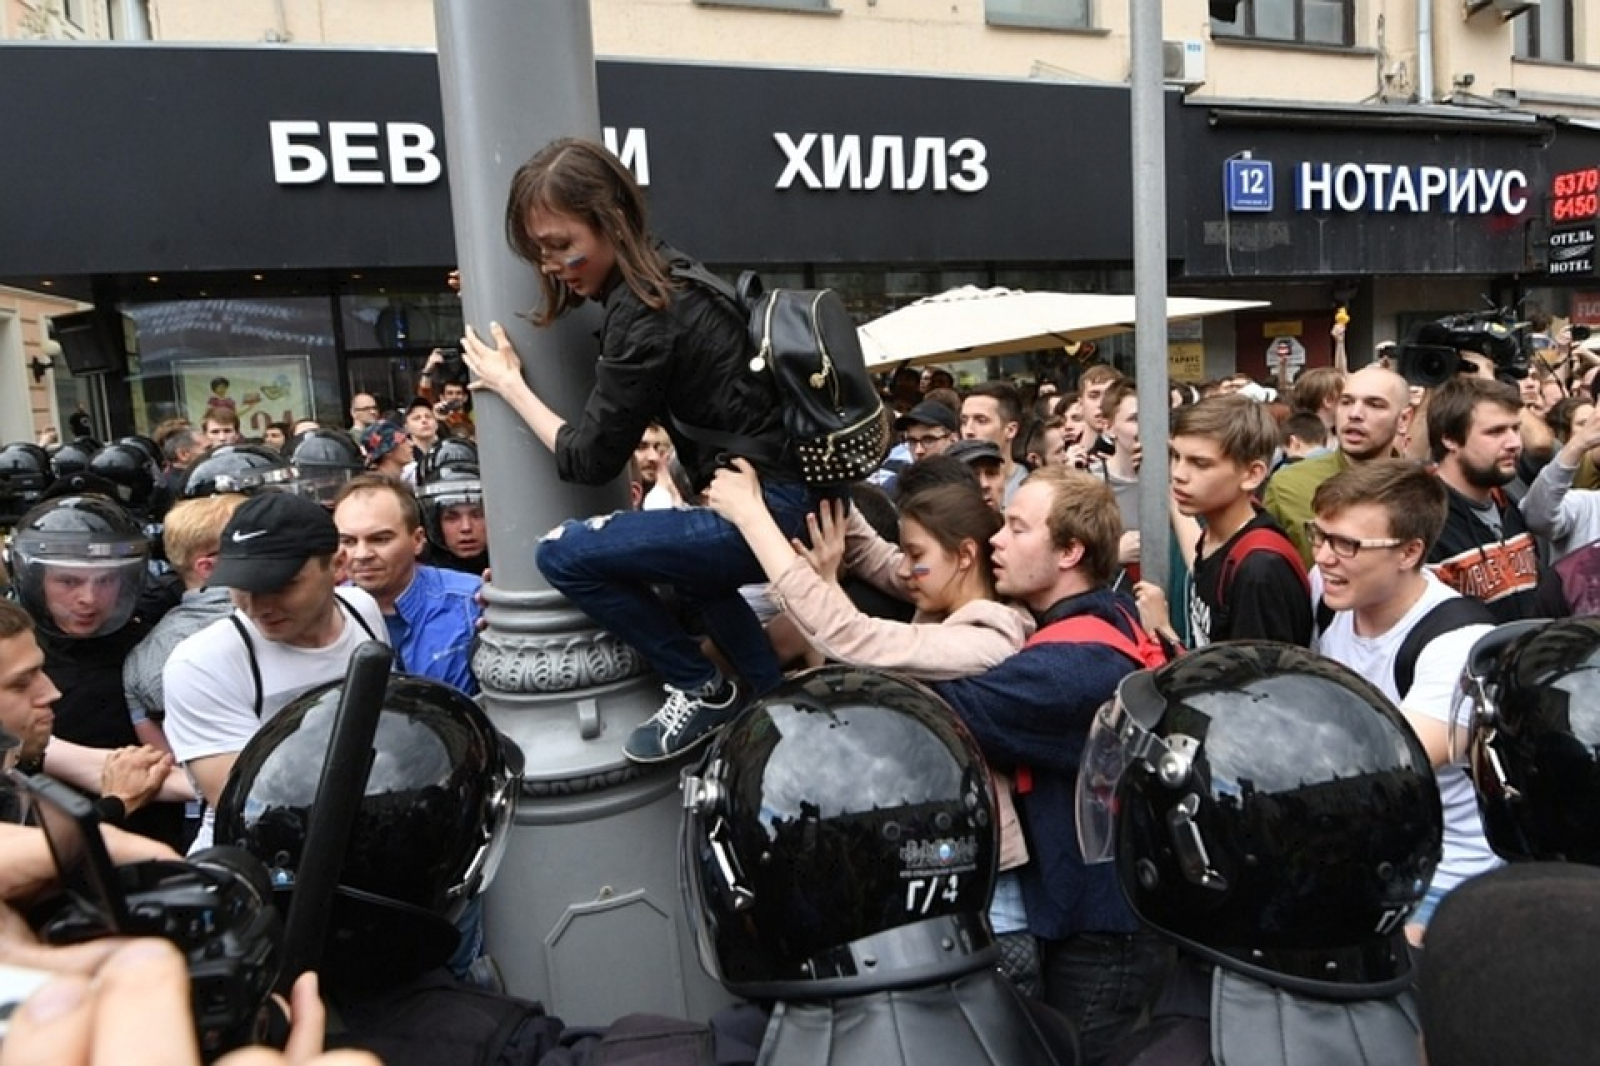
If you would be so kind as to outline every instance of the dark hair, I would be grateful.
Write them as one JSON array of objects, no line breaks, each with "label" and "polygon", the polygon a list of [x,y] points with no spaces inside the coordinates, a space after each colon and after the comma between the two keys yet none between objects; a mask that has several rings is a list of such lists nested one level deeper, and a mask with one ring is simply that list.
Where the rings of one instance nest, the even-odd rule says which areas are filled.
[{"label": "dark hair", "polygon": [[1570,395],[1564,397],[1550,408],[1545,417],[1547,423],[1557,439],[1565,442],[1570,436],[1573,430],[1572,419],[1578,408],[1586,405],[1593,406],[1593,400],[1587,395]]},{"label": "dark hair", "polygon": [[1046,446],[1048,432],[1052,430],[1064,430],[1066,425],[1065,418],[1059,415],[1053,415],[1035,421],[1025,443],[1025,458],[1029,456],[1038,455],[1042,460]]},{"label": "dark hair", "polygon": [[899,472],[896,481],[897,498],[903,500],[916,493],[937,485],[959,484],[977,488],[978,482],[971,466],[959,459],[942,454],[925,457],[914,462]]},{"label": "dark hair", "polygon": [[1511,413],[1520,413],[1523,404],[1517,387],[1501,381],[1461,374],[1457,374],[1430,393],[1427,414],[1427,428],[1431,457],[1435,463],[1442,462],[1448,452],[1446,440],[1462,446],[1471,431],[1474,413],[1480,403],[1491,403]]},{"label": "dark hair", "polygon": [[990,540],[1004,523],[1001,515],[989,505],[976,485],[945,484],[924,488],[903,498],[900,505],[900,519],[915,521],[947,552],[955,553],[964,541],[974,541],[985,587],[993,594],[993,579]]},{"label": "dark hair", "polygon": [[1314,515],[1336,515],[1350,507],[1362,504],[1376,504],[1385,511],[1388,522],[1388,535],[1404,542],[1419,540],[1424,545],[1418,564],[1420,569],[1443,529],[1448,511],[1448,494],[1442,481],[1414,461],[1406,459],[1381,459],[1355,465],[1330,477],[1317,488],[1311,501]]},{"label": "dark hair", "polygon": [[850,486],[851,502],[880,538],[891,544],[898,542],[899,536],[898,514],[894,502],[883,489],[869,482],[857,482]]},{"label": "dark hair", "polygon": [[240,427],[240,420],[236,410],[228,407],[217,406],[207,408],[202,419],[202,425],[206,422],[210,422],[224,426]]},{"label": "dark hair", "polygon": [[979,383],[966,392],[966,398],[985,397],[995,399],[1001,421],[1018,423],[1020,428],[1023,410],[1020,394],[1016,387],[1007,382],[998,380]]},{"label": "dark hair", "polygon": [[1281,425],[1281,443],[1286,446],[1291,435],[1307,445],[1319,447],[1325,445],[1328,437],[1327,425],[1317,415],[1304,411],[1295,411]]},{"label": "dark hair", "polygon": [[210,380],[209,387],[214,390],[219,386],[225,389],[231,386],[227,377],[219,376]]},{"label": "dark hair", "polygon": [[629,171],[604,146],[572,137],[553,141],[517,170],[510,185],[505,215],[506,238],[516,254],[535,268],[545,301],[532,320],[543,327],[583,302],[583,298],[541,268],[541,248],[527,228],[529,212],[537,208],[568,216],[584,223],[612,245],[623,281],[645,305],[658,312],[668,307],[674,287],[667,264],[650,237],[644,195]]}]

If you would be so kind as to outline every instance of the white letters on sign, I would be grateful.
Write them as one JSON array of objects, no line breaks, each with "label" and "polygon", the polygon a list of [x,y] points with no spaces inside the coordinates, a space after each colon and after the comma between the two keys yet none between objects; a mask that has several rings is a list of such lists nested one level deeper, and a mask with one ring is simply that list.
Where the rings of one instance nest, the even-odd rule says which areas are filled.
[{"label": "white letters on sign", "polygon": [[324,135],[322,123],[311,120],[275,120],[268,123],[275,183],[282,185],[313,185],[330,176],[339,185],[429,185],[442,176],[442,164],[436,152],[437,137],[427,125],[411,122],[329,121]]},{"label": "white letters on sign", "polygon": [[947,142],[945,138],[919,136],[909,140],[901,135],[873,135],[865,140],[858,134],[839,135],[808,132],[796,136],[780,130],[772,135],[787,160],[774,188],[787,190],[797,183],[814,190],[872,190],[886,187],[892,191],[909,192],[921,190],[975,192],[985,189],[989,179],[986,145],[974,138],[966,137]]},{"label": "white letters on sign", "polygon": [[1471,214],[1522,214],[1527,208],[1528,179],[1523,171],[1481,168],[1448,168],[1436,166],[1407,166],[1384,163],[1342,164],[1301,162],[1297,170],[1296,210],[1324,213],[1360,211]]}]

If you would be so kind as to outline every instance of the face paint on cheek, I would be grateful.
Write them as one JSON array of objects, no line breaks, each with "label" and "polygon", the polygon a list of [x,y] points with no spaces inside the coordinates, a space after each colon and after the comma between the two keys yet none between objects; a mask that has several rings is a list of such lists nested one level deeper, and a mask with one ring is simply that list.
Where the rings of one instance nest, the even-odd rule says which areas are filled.
[{"label": "face paint on cheek", "polygon": [[586,264],[588,260],[587,255],[578,255],[567,258],[564,262],[564,266],[568,269],[576,269]]},{"label": "face paint on cheek", "polygon": [[923,578],[929,576],[931,572],[931,568],[927,566],[914,566],[911,571],[912,578]]}]

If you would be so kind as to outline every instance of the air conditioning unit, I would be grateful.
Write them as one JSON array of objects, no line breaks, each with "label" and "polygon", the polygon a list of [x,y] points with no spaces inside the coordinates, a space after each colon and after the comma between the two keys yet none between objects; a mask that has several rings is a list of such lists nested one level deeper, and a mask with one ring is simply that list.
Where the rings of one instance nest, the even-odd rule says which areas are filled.
[{"label": "air conditioning unit", "polygon": [[1539,7],[1539,0],[1464,0],[1464,17],[1469,18],[1481,10],[1492,8],[1498,13],[1502,22],[1506,22]]},{"label": "air conditioning unit", "polygon": [[1179,85],[1187,89],[1197,88],[1206,81],[1205,62],[1206,57],[1204,42],[1199,40],[1163,41],[1163,78],[1167,83]]}]

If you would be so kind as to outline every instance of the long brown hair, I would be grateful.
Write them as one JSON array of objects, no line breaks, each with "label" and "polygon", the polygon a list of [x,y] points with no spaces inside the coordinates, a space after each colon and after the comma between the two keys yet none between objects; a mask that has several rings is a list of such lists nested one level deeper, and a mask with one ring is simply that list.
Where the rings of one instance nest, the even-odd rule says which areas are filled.
[{"label": "long brown hair", "polygon": [[649,235],[645,197],[629,171],[603,146],[580,139],[566,138],[553,141],[517,170],[510,185],[505,216],[506,237],[515,254],[535,268],[544,298],[532,321],[543,327],[581,303],[583,298],[541,268],[541,249],[527,228],[529,214],[535,207],[580,220],[611,243],[622,279],[644,304],[657,311],[667,308],[674,287],[667,264]]},{"label": "long brown hair", "polygon": [[938,484],[914,492],[900,501],[900,519],[916,521],[945,552],[955,555],[965,540],[975,543],[978,567],[988,596],[993,599],[995,592],[990,539],[1002,527],[1003,519],[985,500],[975,484]]}]

